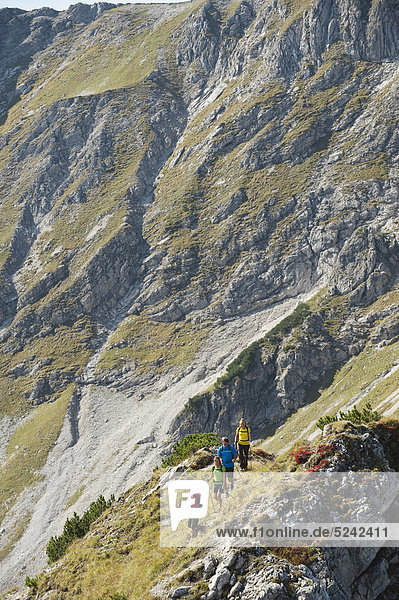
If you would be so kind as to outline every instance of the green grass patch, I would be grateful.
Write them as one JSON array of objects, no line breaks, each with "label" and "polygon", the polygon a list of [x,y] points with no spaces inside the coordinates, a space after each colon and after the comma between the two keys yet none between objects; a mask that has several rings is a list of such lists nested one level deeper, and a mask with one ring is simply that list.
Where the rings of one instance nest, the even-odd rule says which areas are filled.
[{"label": "green grass patch", "polygon": [[61,59],[62,49],[67,41],[63,38],[55,42],[47,51],[50,60],[48,65],[38,73],[35,88],[24,100],[26,106],[31,110],[43,105],[50,105],[60,99],[102,93],[108,90],[125,88],[143,81],[157,67],[159,54],[162,49],[168,54],[175,43],[174,38],[179,26],[196,7],[190,5],[168,20],[157,20],[151,17],[147,7],[137,7],[133,10],[119,7],[107,12],[81,32],[80,28],[74,28],[68,38],[69,53],[66,58]]},{"label": "green grass patch", "polygon": [[75,387],[72,383],[54,402],[37,407],[14,433],[11,438],[7,447],[6,461],[0,470],[0,522],[16,500],[19,494],[27,487],[32,485],[41,479],[40,469],[44,466],[49,453],[56,443],[62,427],[69,402]]},{"label": "green grass patch", "polygon": [[[339,396],[346,402],[350,401],[358,392],[366,391],[367,387],[390,370],[393,366],[399,355],[399,341],[397,343],[378,349],[369,345],[357,356],[344,365],[337,373],[330,393],[335,393],[339,390]],[[362,401],[364,403],[368,401],[368,392],[364,397]]]},{"label": "green grass patch", "polygon": [[[57,384],[66,387],[62,382],[64,376],[67,380],[81,374],[92,353],[91,344],[93,333],[92,324],[88,318],[84,317],[70,327],[63,326],[56,329],[50,334],[44,337],[37,337],[28,342],[22,350],[15,351],[11,348],[5,349],[4,343],[0,351],[0,415],[20,416],[31,408],[28,403],[28,398],[38,380],[58,372],[62,380]],[[24,374],[17,376],[9,373],[19,365],[24,368]]]},{"label": "green grass patch", "polygon": [[375,302],[368,306],[363,309],[363,314],[367,315],[374,313],[382,312],[389,308],[391,314],[394,314],[397,306],[399,305],[399,287],[397,286],[387,293],[379,297]]},{"label": "green grass patch", "polygon": [[[34,377],[30,375],[16,379],[15,378],[4,374],[0,378],[0,416],[6,415],[12,417],[19,417],[23,415],[27,408],[27,398],[32,390],[34,385]],[[5,356],[0,355],[1,359]]]},{"label": "green grass patch", "polygon": [[64,510],[68,510],[71,506],[73,506],[82,495],[85,488],[85,485],[81,485],[76,491],[66,502]]},{"label": "green grass patch", "polygon": [[390,167],[388,161],[388,156],[384,151],[376,155],[371,156],[359,163],[345,166],[345,177],[347,182],[367,181],[374,180],[387,180],[389,177]]},{"label": "green grass patch", "polygon": [[399,391],[398,371],[385,376],[368,392],[366,396],[367,402],[370,402],[374,406],[378,406],[380,411],[384,412],[392,407],[393,401],[388,399],[394,392]]},{"label": "green grass patch", "polygon": [[122,499],[113,505],[112,510],[104,513],[84,538],[72,543],[67,553],[52,570],[39,576],[38,581],[38,591],[42,594],[49,591],[48,600],[55,600],[62,589],[63,600],[72,600],[79,596],[89,600],[95,600],[115,594],[122,594],[129,600],[152,600],[150,590],[157,582],[172,577],[185,568],[197,557],[201,555],[202,550],[193,548],[181,549],[160,547],[159,533],[159,492],[152,492],[143,503],[143,499],[159,482],[159,472],[148,482],[134,486]]},{"label": "green grass patch", "polygon": [[[271,168],[268,168],[248,174],[245,186],[254,205],[263,207],[267,198],[274,198],[280,202],[284,202],[299,194],[303,193],[310,183],[319,162],[322,156],[320,153],[316,153],[301,163],[293,165],[287,162],[283,162],[276,165]],[[278,203],[273,205],[274,211],[281,205]]]},{"label": "green grass patch", "polygon": [[9,537],[6,543],[0,550],[0,562],[4,560],[13,549],[17,543],[23,535],[30,521],[33,512],[28,512],[18,518],[18,520],[14,527],[12,532]]},{"label": "green grass patch", "polygon": [[197,325],[187,322],[181,322],[163,323],[150,320],[144,313],[140,315],[129,317],[122,322],[109,340],[108,345],[102,355],[98,366],[99,370],[120,368],[124,364],[134,365],[136,373],[142,373],[152,370],[160,372],[173,367],[183,367],[191,364],[199,348],[205,342],[209,329],[205,324]]}]

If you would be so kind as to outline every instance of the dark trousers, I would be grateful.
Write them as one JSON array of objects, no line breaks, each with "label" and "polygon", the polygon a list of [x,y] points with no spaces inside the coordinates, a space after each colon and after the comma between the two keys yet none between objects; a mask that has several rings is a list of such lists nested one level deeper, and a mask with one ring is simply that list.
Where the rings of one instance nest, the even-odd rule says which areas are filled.
[{"label": "dark trousers", "polygon": [[250,446],[246,445],[238,444],[239,461],[241,469],[245,469],[246,470],[248,466],[248,455]]}]

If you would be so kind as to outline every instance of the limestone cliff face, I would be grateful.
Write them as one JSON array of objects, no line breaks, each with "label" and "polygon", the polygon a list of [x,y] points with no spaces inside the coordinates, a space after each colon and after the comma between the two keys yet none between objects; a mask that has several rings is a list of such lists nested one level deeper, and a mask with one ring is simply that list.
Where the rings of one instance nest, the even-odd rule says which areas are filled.
[{"label": "limestone cliff face", "polygon": [[[392,0],[357,1],[337,0],[199,0],[189,3],[165,5],[77,5],[62,13],[47,9],[26,12],[16,9],[0,9],[0,282],[1,487],[5,569],[9,574],[29,547],[23,567],[56,529],[64,507],[81,509],[104,490],[120,492],[158,462],[165,443],[196,429],[230,429],[244,411],[260,437],[321,394],[331,382],[331,403],[351,404],[357,397],[396,411],[398,342],[397,291],[399,261],[398,218],[398,5]],[[277,322],[291,313],[298,302],[308,302],[304,318],[272,331]],[[343,376],[348,388],[337,400],[332,393],[338,389],[334,376]],[[254,341],[254,346],[213,386],[229,364]],[[15,523],[23,513],[23,526],[16,535]],[[110,458],[101,470],[99,459],[109,452]]]}]

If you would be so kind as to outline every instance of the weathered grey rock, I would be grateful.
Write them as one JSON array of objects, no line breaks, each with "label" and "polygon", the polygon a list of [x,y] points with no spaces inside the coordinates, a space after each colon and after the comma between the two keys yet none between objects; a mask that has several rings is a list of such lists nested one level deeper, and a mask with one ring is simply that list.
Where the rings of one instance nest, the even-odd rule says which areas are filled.
[{"label": "weathered grey rock", "polygon": [[231,598],[236,597],[234,596],[238,595],[242,588],[243,587],[241,582],[239,581],[237,581],[233,586],[230,591],[228,597]]},{"label": "weathered grey rock", "polygon": [[302,566],[299,569],[294,567],[285,561],[280,561],[274,557],[265,557],[265,561],[270,566],[265,566],[255,573],[249,574],[242,591],[240,597],[246,600],[286,600],[293,597],[303,600],[330,600],[330,599],[324,587],[313,575],[306,567]]},{"label": "weathered grey rock", "polygon": [[233,568],[237,560],[237,554],[234,550],[230,550],[227,554],[223,559],[219,566],[222,568],[225,567],[229,569]]},{"label": "weathered grey rock", "polygon": [[213,557],[209,557],[204,563],[204,576],[208,578],[214,575],[216,571],[218,564],[217,560]]},{"label": "weathered grey rock", "polygon": [[174,599],[183,597],[189,595],[191,588],[190,586],[181,586],[177,588],[170,594],[170,598]]},{"label": "weathered grey rock", "polygon": [[225,566],[219,565],[214,576],[211,579],[209,585],[209,589],[212,591],[222,592],[225,587],[229,584],[231,573]]},{"label": "weathered grey rock", "polygon": [[246,559],[244,555],[240,553],[239,553],[237,557],[237,559],[234,566],[235,570],[239,572],[242,569],[246,562]]},{"label": "weathered grey rock", "polygon": [[29,398],[32,404],[39,404],[44,401],[44,398],[52,393],[52,389],[47,378],[40,378],[37,382]]}]

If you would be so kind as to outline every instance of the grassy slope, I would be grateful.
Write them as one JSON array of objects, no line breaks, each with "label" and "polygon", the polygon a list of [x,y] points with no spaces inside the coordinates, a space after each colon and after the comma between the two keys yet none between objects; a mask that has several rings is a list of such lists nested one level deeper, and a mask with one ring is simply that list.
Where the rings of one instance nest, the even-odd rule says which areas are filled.
[{"label": "grassy slope", "polygon": [[[142,504],[142,499],[160,479],[157,473],[148,483],[134,487],[115,504],[92,526],[92,530],[84,539],[74,542],[68,551],[66,556],[56,563],[51,570],[38,578],[38,589],[41,594],[46,591],[48,600],[60,599],[69,600],[81,594],[88,600],[108,598],[115,594],[123,594],[130,600],[152,600],[151,588],[157,583],[168,581],[188,567],[192,561],[204,554],[203,549],[190,548],[184,549],[159,547],[159,491],[152,492]],[[277,553],[297,564],[308,561],[312,553],[305,549],[291,552],[287,549],[278,549]],[[192,590],[187,600],[198,598],[205,590],[200,580],[196,584],[191,582]],[[174,579],[174,587],[188,582]]]},{"label": "grassy slope", "polygon": [[41,476],[40,471],[46,461],[48,454],[57,441],[64,421],[64,417],[72,394],[75,388],[73,383],[50,404],[43,404],[31,411],[30,415],[14,433],[11,438],[7,448],[7,456],[5,464],[0,468],[0,521],[4,516],[6,511],[11,508],[20,493],[27,487],[40,480]]},{"label": "grassy slope", "polygon": [[[157,487],[162,470],[155,472],[150,480],[131,489],[92,525],[91,530],[84,538],[73,543],[65,556],[37,579],[39,597],[45,593],[48,600],[60,599],[67,600],[81,596],[91,600],[110,597],[114,594],[124,594],[128,600],[152,599],[151,588],[158,582],[170,582],[172,588],[187,584],[193,586],[188,600],[199,598],[206,590],[201,582],[200,574],[196,577],[195,566],[188,570],[184,578],[172,580],[174,576],[190,566],[192,561],[204,554],[204,549],[163,548],[159,546],[159,491]],[[294,456],[301,444],[295,444],[290,451],[278,456],[274,462],[264,464],[260,459],[251,461],[251,469],[257,471],[293,471],[309,468],[298,465]],[[356,457],[356,427],[346,428],[344,424],[335,424],[324,443],[338,436],[345,447],[348,461],[353,453]],[[307,564],[319,555],[318,549],[278,548],[269,550],[294,564]],[[396,436],[382,424],[374,426],[389,457],[390,464],[394,467],[398,461],[397,442],[398,421],[396,423]],[[316,464],[324,454],[327,458],[334,452],[317,450],[318,444],[309,444],[313,452],[312,464]],[[258,566],[256,560],[250,567],[255,570],[263,564],[261,558]],[[369,467],[379,468],[377,464]],[[392,420],[388,425],[393,426]]]},{"label": "grassy slope", "polygon": [[124,320],[111,337],[99,361],[98,370],[119,368],[127,364],[135,365],[135,372],[139,374],[149,370],[161,373],[167,368],[174,367],[180,368],[191,364],[200,345],[207,336],[206,326],[197,326],[188,322],[176,323],[156,323],[142,315],[130,317]]},{"label": "grassy slope", "polygon": [[[101,596],[116,593],[126,594],[128,598],[151,599],[150,588],[159,579],[177,573],[192,561],[200,551],[193,549],[182,550],[159,547],[159,495],[153,492],[142,504],[142,500],[158,482],[159,477],[155,476],[145,484],[137,485],[128,492],[101,517],[96,526],[83,540],[73,543],[66,557],[61,560],[62,567],[55,570],[50,577],[46,576],[40,584],[41,588],[62,590],[63,598],[73,598],[82,595],[89,600],[95,600]],[[58,591],[50,592],[49,598],[58,597]]]}]

